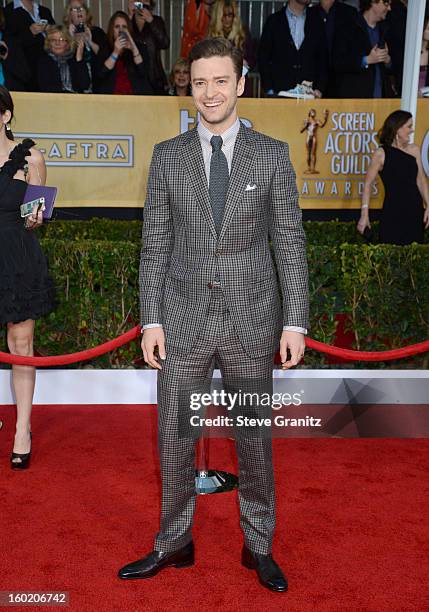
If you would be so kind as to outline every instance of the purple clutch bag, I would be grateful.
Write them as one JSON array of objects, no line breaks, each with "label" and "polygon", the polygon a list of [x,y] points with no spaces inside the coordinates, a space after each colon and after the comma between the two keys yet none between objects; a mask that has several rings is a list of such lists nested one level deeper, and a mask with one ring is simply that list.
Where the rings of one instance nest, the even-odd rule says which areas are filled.
[{"label": "purple clutch bag", "polygon": [[53,211],[55,200],[57,193],[57,188],[55,187],[41,186],[29,184],[27,187],[23,203],[27,203],[42,197],[45,199],[45,209],[43,212],[43,219],[51,219]]}]

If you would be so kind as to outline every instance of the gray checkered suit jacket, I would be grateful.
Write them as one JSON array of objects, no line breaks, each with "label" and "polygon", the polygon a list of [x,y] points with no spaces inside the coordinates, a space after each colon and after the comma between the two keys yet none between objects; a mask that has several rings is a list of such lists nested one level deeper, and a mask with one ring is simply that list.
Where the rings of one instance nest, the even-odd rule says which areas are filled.
[{"label": "gray checkered suit jacket", "polygon": [[[200,141],[197,128],[155,146],[149,177],[145,207],[140,272],[141,324],[160,323],[164,326],[167,349],[188,353],[202,326],[211,295],[211,284],[216,278],[220,281],[235,329],[246,352],[256,357],[271,354],[278,348],[279,337],[283,324],[308,328],[308,299],[305,242],[294,172],[286,144],[247,128],[241,125],[235,144],[229,186],[222,227],[218,237],[213,221]],[[272,240],[278,273],[277,278],[269,246],[269,236]],[[283,316],[279,294],[278,278],[283,296]]]}]

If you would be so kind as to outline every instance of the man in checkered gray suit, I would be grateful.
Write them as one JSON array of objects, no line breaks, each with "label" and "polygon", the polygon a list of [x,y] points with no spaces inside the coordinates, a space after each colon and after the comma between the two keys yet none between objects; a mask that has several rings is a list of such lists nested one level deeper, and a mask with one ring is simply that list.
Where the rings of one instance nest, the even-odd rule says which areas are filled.
[{"label": "man in checkered gray suit", "polygon": [[[194,439],[179,434],[184,407],[180,402],[182,387],[189,379],[205,388],[209,383],[215,360],[221,371],[224,385],[239,378],[272,381],[273,357],[279,347],[284,368],[298,364],[304,353],[304,335],[308,326],[308,299],[305,243],[294,173],[286,144],[244,127],[237,118],[237,100],[244,88],[242,53],[223,38],[200,41],[190,53],[192,94],[201,118],[197,128],[155,147],[149,175],[144,215],[140,276],[141,320],[143,331],[142,349],[147,363],[158,369],[159,446],[162,482],[161,526],[152,553],[122,568],[118,576],[123,579],[149,578],[168,566],[183,567],[194,564],[194,548],[191,533],[195,503],[195,462]],[[255,570],[262,585],[276,592],[287,591],[287,580],[271,554],[275,517],[271,438],[266,436],[235,436],[239,467],[239,494],[241,525],[244,533],[242,564]],[[269,247],[271,236],[283,299],[281,304],[276,274]]]}]

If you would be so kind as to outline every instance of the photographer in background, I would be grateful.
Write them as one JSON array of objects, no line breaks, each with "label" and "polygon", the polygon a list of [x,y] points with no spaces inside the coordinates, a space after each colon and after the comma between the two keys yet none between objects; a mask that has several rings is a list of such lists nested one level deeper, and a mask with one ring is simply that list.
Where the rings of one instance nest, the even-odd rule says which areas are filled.
[{"label": "photographer in background", "polygon": [[71,37],[65,26],[50,26],[47,31],[47,36],[45,44],[45,51],[39,60],[37,75],[39,90],[44,92],[57,93],[82,93],[90,88],[91,80],[87,65],[84,60],[84,43],[82,39],[77,42]]},{"label": "photographer in background", "polygon": [[[84,60],[87,65],[91,77],[97,71],[96,58],[101,49],[107,48],[107,38],[105,32],[100,28],[92,24],[93,17],[86,3],[81,0],[70,0],[66,6],[63,21],[71,36],[78,44],[81,39],[84,45]],[[92,93],[92,87],[87,91],[84,93]]]},{"label": "photographer in background", "polygon": [[100,50],[107,46],[107,38],[105,33],[102,28],[93,25],[93,17],[87,4],[81,0],[70,0],[65,8],[63,22],[67,27],[71,36],[78,40],[82,38],[87,49],[91,51],[94,55],[98,55]]},{"label": "photographer in background", "polygon": [[32,0],[16,0],[7,5],[4,11],[6,23],[5,29],[10,36],[16,38],[21,46],[29,69],[30,77],[30,81],[28,89],[31,91],[37,91],[37,68],[39,59],[43,53],[47,25],[56,24],[49,9],[40,5]]},{"label": "photographer in background", "polygon": [[5,32],[5,21],[3,9],[4,8],[0,7],[0,85],[6,86],[8,89],[16,91],[25,91],[29,90],[31,77],[30,73],[23,51],[18,41]]},{"label": "photographer in background", "polygon": [[160,51],[169,48],[170,41],[163,18],[152,14],[154,4],[153,0],[146,0],[142,2],[132,0],[128,2],[128,13],[132,26],[131,32],[134,40],[141,44],[146,46],[149,60],[149,78],[154,94],[159,95],[167,94],[168,83],[162,62]]},{"label": "photographer in background", "polygon": [[96,85],[95,89],[96,93],[126,95],[145,95],[152,94],[153,90],[149,80],[149,60],[145,46],[133,39],[131,32],[131,23],[127,14],[122,11],[116,11],[109,20],[107,33],[108,51],[97,55],[98,67]]}]

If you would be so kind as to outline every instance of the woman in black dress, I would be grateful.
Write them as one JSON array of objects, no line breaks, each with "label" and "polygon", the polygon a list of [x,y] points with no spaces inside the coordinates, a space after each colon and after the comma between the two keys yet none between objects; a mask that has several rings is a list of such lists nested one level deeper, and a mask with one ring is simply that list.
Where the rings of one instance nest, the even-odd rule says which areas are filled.
[{"label": "woman in black dress", "polygon": [[409,142],[413,130],[413,118],[409,112],[398,110],[390,114],[385,121],[379,133],[378,139],[381,145],[374,154],[366,175],[362,199],[361,216],[357,225],[358,231],[363,234],[366,228],[370,228],[369,213],[370,196],[372,185],[379,173],[384,186],[385,195],[380,223],[379,238],[380,242],[398,245],[406,245],[415,242],[423,243],[424,229],[429,227],[429,192],[423,168],[419,147]]},{"label": "woman in black dress", "polygon": [[[44,159],[41,153],[34,148],[34,142],[28,139],[19,144],[14,143],[10,123],[13,117],[13,102],[7,89],[0,86],[0,291],[0,324],[7,324],[7,340],[9,349],[12,354],[27,356],[33,355],[34,320],[54,310],[54,293],[53,284],[48,274],[47,265],[35,233],[31,229],[42,222],[41,213],[35,218],[30,219],[30,229],[26,229],[24,222],[20,215],[20,205],[22,204],[28,183],[40,185],[46,182],[46,169]],[[12,366],[12,377],[17,406],[16,432],[11,460],[11,469],[26,469],[29,465],[31,450],[31,428],[30,424],[35,378],[35,368],[27,366]]]}]

